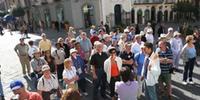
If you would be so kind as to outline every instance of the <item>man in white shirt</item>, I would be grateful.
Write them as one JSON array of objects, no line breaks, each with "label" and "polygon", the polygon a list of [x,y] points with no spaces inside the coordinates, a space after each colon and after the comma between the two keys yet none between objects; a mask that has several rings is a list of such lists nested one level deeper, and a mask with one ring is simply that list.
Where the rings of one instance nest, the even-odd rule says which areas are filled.
[{"label": "man in white shirt", "polygon": [[59,97],[60,98],[57,94],[57,91],[61,92],[59,88],[58,80],[57,79],[55,75],[51,74],[50,69],[51,68],[47,65],[46,65],[42,66],[42,68],[43,76],[39,79],[37,87],[37,89],[40,95],[41,94],[43,98],[43,100],[50,100],[54,99],[50,97],[53,97],[50,95],[57,95],[57,98]]},{"label": "man in white shirt", "polygon": [[136,54],[141,51],[141,45],[143,45],[145,43],[141,41],[141,35],[135,35],[135,39],[133,43],[132,42],[131,51],[132,53]]},{"label": "man in white shirt", "polygon": [[38,49],[39,48],[35,46],[33,41],[32,40],[28,42],[29,46],[30,46],[28,52],[30,58],[31,58],[32,60],[33,56],[34,51]]}]

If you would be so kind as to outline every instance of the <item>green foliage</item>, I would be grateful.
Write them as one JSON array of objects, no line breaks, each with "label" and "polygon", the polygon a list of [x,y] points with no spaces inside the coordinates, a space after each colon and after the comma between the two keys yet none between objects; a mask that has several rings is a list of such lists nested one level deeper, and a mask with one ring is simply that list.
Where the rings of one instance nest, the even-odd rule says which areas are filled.
[{"label": "green foliage", "polygon": [[20,17],[25,15],[25,12],[23,8],[21,7],[16,7],[18,8],[14,8],[12,11],[12,15],[16,17]]},{"label": "green foliage", "polygon": [[4,11],[0,11],[0,17],[2,17],[6,15],[8,13]]},{"label": "green foliage", "polygon": [[199,9],[192,4],[193,3],[183,2],[179,2],[175,4],[173,10],[177,12],[187,13],[188,12],[193,12]]}]

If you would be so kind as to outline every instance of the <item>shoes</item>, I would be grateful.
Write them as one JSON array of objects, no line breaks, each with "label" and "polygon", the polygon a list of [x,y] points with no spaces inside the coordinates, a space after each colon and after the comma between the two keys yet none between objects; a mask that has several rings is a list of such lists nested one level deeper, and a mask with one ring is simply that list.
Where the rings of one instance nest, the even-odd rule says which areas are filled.
[{"label": "shoes", "polygon": [[84,97],[85,96],[88,96],[88,93],[87,92],[83,92]]},{"label": "shoes", "polygon": [[189,81],[189,84],[194,84],[194,82],[193,81]]},{"label": "shoes", "polygon": [[182,82],[183,85],[187,85],[187,82],[185,81]]}]

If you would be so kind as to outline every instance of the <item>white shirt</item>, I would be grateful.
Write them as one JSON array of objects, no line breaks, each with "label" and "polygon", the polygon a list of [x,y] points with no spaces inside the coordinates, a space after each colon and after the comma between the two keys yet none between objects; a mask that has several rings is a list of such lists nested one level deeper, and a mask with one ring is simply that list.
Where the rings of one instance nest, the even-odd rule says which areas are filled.
[{"label": "white shirt", "polygon": [[180,53],[181,49],[183,48],[183,44],[181,38],[172,38],[170,41],[171,47],[173,54],[177,54]]},{"label": "white shirt", "polygon": [[152,43],[153,45],[154,39],[153,34],[146,34],[145,36],[148,43]]},{"label": "white shirt", "polygon": [[141,45],[145,43],[141,41],[140,45],[138,42],[136,42],[132,43],[131,50],[132,53],[136,54],[141,51]]},{"label": "white shirt", "polygon": [[43,91],[49,92],[51,89],[58,89],[59,86],[57,78],[55,75],[51,74],[51,79],[48,79],[44,78],[44,76],[41,77],[38,82],[37,87],[38,90]]},{"label": "white shirt", "polygon": [[[71,66],[72,70],[64,69],[63,72],[62,76],[63,74],[63,79],[68,79],[69,80],[76,76],[77,75],[76,72],[76,68],[73,66]],[[74,81],[69,84],[72,84],[76,81]]]},{"label": "white shirt", "polygon": [[60,64],[64,63],[65,57],[65,53],[63,48],[60,48],[58,51],[57,49],[53,51],[52,55],[55,59],[56,64]]},{"label": "white shirt", "polygon": [[32,52],[37,50],[37,47],[33,45],[34,46],[29,47],[29,49],[28,53],[31,58],[33,58],[33,53],[35,52]]}]

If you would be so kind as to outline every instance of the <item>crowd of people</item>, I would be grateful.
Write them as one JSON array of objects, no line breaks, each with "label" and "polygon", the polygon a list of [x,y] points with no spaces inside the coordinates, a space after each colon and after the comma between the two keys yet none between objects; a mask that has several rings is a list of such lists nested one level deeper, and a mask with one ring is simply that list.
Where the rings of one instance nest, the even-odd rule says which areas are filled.
[{"label": "crowd of people", "polygon": [[[52,99],[73,100],[80,100],[82,96],[89,96],[86,85],[86,78],[87,74],[92,76],[93,92],[91,100],[99,100],[98,93],[100,88],[100,96],[105,99],[108,98],[105,91],[108,87],[110,91],[110,96],[112,100],[135,100],[139,99],[144,95],[147,100],[158,100],[164,96],[167,96],[169,100],[172,100],[172,84],[171,82],[172,74],[179,70],[179,63],[182,58],[184,65],[184,69],[182,83],[183,85],[194,84],[193,77],[193,70],[196,63],[196,58],[200,52],[199,47],[200,33],[198,29],[194,29],[194,34],[192,35],[183,36],[180,32],[176,31],[171,27],[169,27],[166,33],[162,27],[159,28],[159,39],[155,38],[156,31],[151,27],[151,23],[148,23],[144,30],[138,33],[138,28],[135,26],[127,26],[121,33],[121,30],[117,28],[108,33],[102,24],[98,29],[92,26],[89,33],[82,31],[76,32],[74,28],[70,27],[66,37],[59,37],[54,45],[44,32],[41,35],[42,39],[37,47],[33,41],[29,41],[28,44],[24,42],[24,38],[20,38],[20,43],[16,45],[14,49],[18,55],[22,68],[23,75],[35,78],[36,82],[35,87],[38,92],[29,92],[24,88],[24,84],[20,81],[15,81],[10,84],[10,87],[14,94],[18,94],[20,100],[28,99],[29,100],[48,100]],[[158,87],[159,95],[156,91]],[[63,93],[63,88],[67,93]],[[55,46],[55,50],[51,48]],[[32,67],[33,72],[30,71]]]}]

